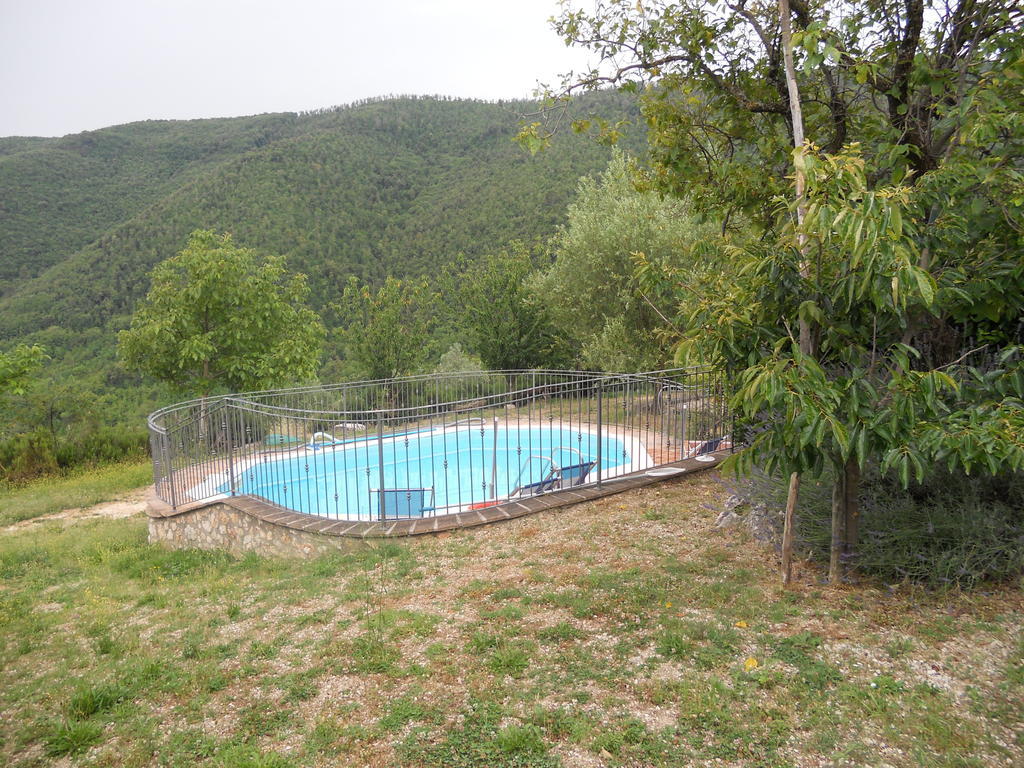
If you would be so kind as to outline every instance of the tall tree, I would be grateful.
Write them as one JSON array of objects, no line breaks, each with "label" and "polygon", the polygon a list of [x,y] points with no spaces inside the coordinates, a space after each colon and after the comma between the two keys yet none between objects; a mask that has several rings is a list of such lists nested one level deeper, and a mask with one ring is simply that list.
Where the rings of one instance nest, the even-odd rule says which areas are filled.
[{"label": "tall tree", "polygon": [[461,311],[470,349],[492,370],[515,370],[539,367],[558,367],[569,359],[569,353],[545,305],[527,288],[526,281],[535,268],[529,252],[517,244],[512,250],[484,258],[470,267],[462,276],[463,285]]},{"label": "tall tree", "polygon": [[664,313],[672,313],[674,296],[668,299],[641,291],[634,275],[638,255],[660,266],[684,267],[701,263],[700,244],[716,232],[713,224],[699,222],[686,201],[660,195],[654,190],[637,190],[631,160],[618,151],[600,178],[582,177],[576,199],[568,208],[566,222],[550,243],[554,263],[528,281],[533,292],[546,304],[561,333],[577,347],[584,367],[618,371],[648,370],[666,363],[671,357],[672,338],[662,334]]},{"label": "tall tree", "polygon": [[[728,2],[634,3],[623,0],[601,5],[595,14],[568,9],[555,23],[567,42],[596,51],[600,63],[593,71],[567,82],[562,93],[609,83],[643,90],[651,150],[650,183],[693,200],[722,217],[743,209],[761,230],[755,247],[747,248],[741,279],[679,314],[686,331],[681,353],[694,352],[728,367],[740,384],[735,403],[754,428],[751,447],[737,459],[742,466],[757,460],[782,473],[833,471],[833,581],[856,551],[858,471],[872,456],[905,480],[938,458],[969,469],[1019,468],[1024,460],[1020,403],[1024,381],[1012,343],[1020,328],[1004,321],[1024,313],[1024,270],[1019,259],[1024,205],[1020,159],[1024,145],[1019,82],[1024,73],[1020,4],[1007,0],[960,0],[950,5],[913,0],[764,3]],[[1004,352],[984,376],[963,369],[964,353],[978,337]],[[799,186],[806,175],[807,190],[793,190],[789,205],[780,206],[793,176]],[[531,124],[524,134],[543,140],[543,128]],[[809,144],[799,141],[803,124]]]},{"label": "tall tree", "polygon": [[317,315],[305,305],[308,292],[304,276],[287,273],[282,256],[259,257],[254,250],[237,246],[229,235],[200,230],[193,232],[183,251],[159,264],[152,272],[152,287],[136,309],[130,328],[119,333],[119,349],[124,365],[205,397],[218,387],[238,391],[279,386],[312,378],[318,368],[324,330]]},{"label": "tall tree", "polygon": [[338,332],[345,357],[356,365],[360,374],[372,379],[389,379],[415,372],[423,359],[428,333],[429,296],[423,281],[400,280],[389,275],[377,290],[352,276],[346,285],[340,301],[335,308],[342,325]]}]

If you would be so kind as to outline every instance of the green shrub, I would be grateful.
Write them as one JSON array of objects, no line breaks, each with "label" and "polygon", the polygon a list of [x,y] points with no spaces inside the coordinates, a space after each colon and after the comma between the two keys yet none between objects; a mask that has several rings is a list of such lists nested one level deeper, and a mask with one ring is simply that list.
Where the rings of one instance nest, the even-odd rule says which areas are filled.
[{"label": "green shrub", "polygon": [[143,457],[148,449],[148,434],[143,430],[130,430],[108,427],[100,427],[57,438],[49,431],[41,428],[16,435],[0,442],[0,479],[10,482],[20,482],[84,466],[104,464],[130,457]]},{"label": "green shrub", "polygon": [[[855,565],[861,574],[891,582],[907,581],[929,585],[970,588],[984,581],[1008,581],[1024,575],[1024,472],[975,477],[941,471],[934,472],[922,482],[904,489],[893,479],[882,477],[871,467],[864,474],[859,496],[861,516],[860,539]],[[801,486],[797,523],[798,545],[821,562],[828,562],[831,534],[831,481],[827,476],[819,481],[805,480]],[[782,509],[785,497],[785,483],[760,477],[753,480],[748,489],[751,500],[766,502],[772,509]]]},{"label": "green shrub", "polygon": [[56,472],[58,468],[52,436],[42,429],[28,433],[20,434],[0,444],[0,467],[3,467],[3,479],[14,482],[18,482]]}]

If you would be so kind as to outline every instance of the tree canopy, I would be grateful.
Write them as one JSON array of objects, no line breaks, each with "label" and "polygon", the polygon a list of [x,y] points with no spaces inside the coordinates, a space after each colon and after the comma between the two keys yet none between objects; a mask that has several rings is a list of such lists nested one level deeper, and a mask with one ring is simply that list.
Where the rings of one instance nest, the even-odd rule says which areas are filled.
[{"label": "tree canopy", "polygon": [[462,291],[459,309],[470,349],[479,356],[487,367],[496,370],[513,370],[543,367],[559,367],[571,356],[549,312],[550,298],[540,298],[531,292],[526,285],[527,276],[534,270],[534,263],[529,253],[520,245],[498,255],[485,257],[461,275]]},{"label": "tree canopy", "polygon": [[703,241],[718,232],[713,224],[700,222],[692,213],[688,201],[663,196],[654,191],[635,188],[633,162],[619,151],[599,179],[584,177],[579,184],[577,198],[568,208],[566,222],[551,241],[553,264],[530,280],[531,289],[547,306],[561,333],[575,344],[584,366],[614,371],[645,370],[664,365],[671,357],[671,337],[665,334],[664,313],[673,313],[673,301],[660,293],[647,293],[635,279],[637,257],[662,267],[702,269],[705,263],[701,256]]},{"label": "tree canopy", "polygon": [[353,364],[358,375],[373,379],[389,379],[414,372],[424,356],[424,346],[428,336],[427,295],[426,287],[422,281],[405,281],[389,276],[379,288],[360,282],[355,276],[351,276],[345,286],[341,299],[334,308],[342,324],[337,332],[344,358]]},{"label": "tree canopy", "polygon": [[32,372],[39,367],[45,356],[45,350],[38,345],[26,345],[22,344],[15,346],[11,351],[4,353],[0,351],[0,395],[7,394],[19,395],[24,393],[27,383]]},{"label": "tree canopy", "polygon": [[[832,578],[840,576],[839,559],[855,555],[859,472],[869,460],[907,481],[939,460],[967,471],[1020,469],[1024,464],[1024,379],[1018,350],[1024,279],[1020,254],[1024,229],[1024,129],[1020,83],[1024,73],[1023,10],[1010,0],[940,4],[916,0],[754,3],[732,2],[633,3],[622,0],[601,5],[595,13],[567,9],[554,23],[567,42],[597,52],[598,67],[565,83],[562,94],[610,83],[642,92],[652,160],[640,183],[691,199],[703,210],[726,221],[740,210],[750,217],[755,237],[738,249],[723,241],[718,252],[739,265],[726,281],[704,275],[702,298],[694,301],[693,274],[643,264],[645,285],[678,292],[679,357],[725,365],[738,383],[733,405],[743,415],[750,447],[736,459],[742,468],[759,462],[782,473],[828,471],[834,478]],[[543,128],[533,123],[523,135],[543,139]],[[787,83],[786,56],[792,53],[796,67]]]},{"label": "tree canopy", "polygon": [[308,292],[304,276],[288,274],[281,256],[260,257],[254,250],[237,246],[230,235],[198,230],[191,235],[183,251],[159,264],[152,273],[152,286],[134,314],[130,329],[119,333],[119,347],[124,365],[202,396],[219,387],[234,391],[273,387],[310,379],[318,369],[324,330],[316,314],[304,305]]}]

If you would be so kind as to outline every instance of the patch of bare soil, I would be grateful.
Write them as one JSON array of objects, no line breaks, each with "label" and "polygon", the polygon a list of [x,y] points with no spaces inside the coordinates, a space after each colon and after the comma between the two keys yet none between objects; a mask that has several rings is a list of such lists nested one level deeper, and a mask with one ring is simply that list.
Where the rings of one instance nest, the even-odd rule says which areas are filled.
[{"label": "patch of bare soil", "polygon": [[11,532],[20,531],[51,522],[62,522],[65,527],[77,523],[100,518],[111,519],[121,519],[145,513],[146,500],[151,491],[150,487],[135,490],[116,499],[86,507],[76,507],[18,522],[6,527],[5,531]]}]

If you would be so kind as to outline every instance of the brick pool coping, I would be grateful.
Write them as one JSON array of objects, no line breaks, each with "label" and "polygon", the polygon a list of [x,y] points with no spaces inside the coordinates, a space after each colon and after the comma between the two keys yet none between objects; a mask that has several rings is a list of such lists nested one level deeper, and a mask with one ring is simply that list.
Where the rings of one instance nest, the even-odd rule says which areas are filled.
[{"label": "brick pool coping", "polygon": [[[392,537],[408,537],[474,527],[500,521],[514,519],[549,509],[585,502],[709,469],[718,465],[730,452],[725,450],[710,455],[715,461],[698,461],[692,458],[669,463],[647,470],[643,470],[595,485],[554,491],[535,496],[506,501],[489,507],[433,517],[382,521],[347,521],[302,514],[253,496],[226,497],[180,506],[175,509],[151,492],[147,502],[147,514],[154,522],[191,514],[215,506],[222,505],[267,524],[294,531],[322,536],[355,539],[372,539]],[[682,472],[664,473],[677,468]]]}]

